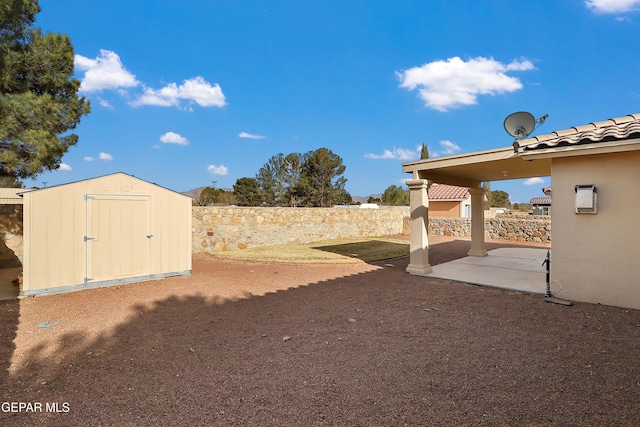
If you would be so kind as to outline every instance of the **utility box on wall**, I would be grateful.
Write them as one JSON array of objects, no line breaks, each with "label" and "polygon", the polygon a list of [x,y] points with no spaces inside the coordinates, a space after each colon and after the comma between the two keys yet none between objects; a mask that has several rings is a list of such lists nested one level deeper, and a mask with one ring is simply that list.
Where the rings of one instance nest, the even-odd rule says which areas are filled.
[{"label": "utility box on wall", "polygon": [[575,185],[575,214],[597,214],[597,193],[595,185]]}]

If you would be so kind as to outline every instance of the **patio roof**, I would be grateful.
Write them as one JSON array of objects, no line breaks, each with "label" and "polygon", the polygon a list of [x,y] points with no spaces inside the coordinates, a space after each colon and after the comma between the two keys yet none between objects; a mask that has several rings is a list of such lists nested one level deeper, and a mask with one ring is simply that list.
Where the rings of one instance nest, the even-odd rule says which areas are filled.
[{"label": "patio roof", "polygon": [[403,172],[414,173],[414,178],[427,179],[438,183],[479,188],[482,182],[546,176],[551,175],[551,159],[524,160],[511,146],[502,148],[411,162],[403,163]]},{"label": "patio roof", "polygon": [[545,176],[551,176],[551,158],[558,157],[620,152],[638,150],[640,145],[640,114],[632,114],[626,116],[588,124],[546,134],[515,142],[514,146],[404,163],[403,172],[413,173],[414,179],[426,179],[439,183],[478,188],[484,182]]}]

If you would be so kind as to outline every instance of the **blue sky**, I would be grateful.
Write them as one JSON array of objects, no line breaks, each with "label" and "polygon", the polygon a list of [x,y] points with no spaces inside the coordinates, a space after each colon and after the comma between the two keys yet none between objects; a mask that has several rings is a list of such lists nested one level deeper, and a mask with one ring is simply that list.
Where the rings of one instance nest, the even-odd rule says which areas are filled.
[{"label": "blue sky", "polygon": [[[81,93],[91,100],[92,112],[78,126],[79,143],[64,156],[60,169],[24,182],[28,186],[53,185],[121,171],[178,191],[209,185],[229,189],[240,177],[253,177],[270,156],[327,147],[340,156],[346,166],[347,190],[355,197],[379,192],[410,177],[402,172],[401,163],[419,158],[418,145],[426,142],[433,157],[509,146],[513,141],[503,128],[504,118],[515,111],[530,111],[536,118],[549,113],[549,118],[533,135],[640,112],[640,58],[636,47],[640,34],[640,0],[543,0],[531,2],[465,0],[453,1],[372,1],[339,0],[244,1],[42,0],[36,24],[46,31],[69,33],[76,52],[76,77],[82,81]],[[530,198],[543,196],[541,188],[552,184],[549,178],[492,182],[492,188],[507,191],[512,202],[527,202]]]}]

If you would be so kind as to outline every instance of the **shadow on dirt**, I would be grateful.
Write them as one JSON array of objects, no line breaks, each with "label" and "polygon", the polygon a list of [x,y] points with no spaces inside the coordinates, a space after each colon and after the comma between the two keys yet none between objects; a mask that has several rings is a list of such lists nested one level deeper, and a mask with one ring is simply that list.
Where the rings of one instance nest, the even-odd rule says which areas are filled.
[{"label": "shadow on dirt", "polygon": [[11,361],[15,350],[15,341],[20,315],[20,305],[18,300],[5,300],[0,302],[0,390],[3,390],[3,401],[7,399],[7,395],[4,391],[8,383],[11,365]]},{"label": "shadow on dirt", "polygon": [[357,242],[333,245],[313,246],[316,249],[344,256],[360,259],[366,262],[377,261],[405,256],[409,256],[409,243],[399,243],[381,240],[372,240],[364,242]]},{"label": "shadow on dirt", "polygon": [[[640,410],[638,353],[640,349],[640,312],[580,303],[569,309],[546,303],[533,296],[408,275],[405,260],[380,263],[376,270],[232,301],[200,295],[175,296],[130,307],[128,319],[100,337],[88,338],[81,329],[66,332],[57,341],[56,348],[35,347],[25,356],[25,363],[7,376],[9,350],[2,353],[4,401],[69,403],[69,413],[0,413],[9,425],[465,425],[632,425]],[[18,314],[6,316],[18,303],[3,303],[3,343],[11,340]],[[96,310],[109,310],[108,302],[88,299]],[[184,286],[186,279],[168,279],[177,286]],[[431,252],[436,259],[439,251],[435,244]],[[79,312],[68,312],[65,316],[80,316]],[[469,246],[458,244],[460,252]]]}]

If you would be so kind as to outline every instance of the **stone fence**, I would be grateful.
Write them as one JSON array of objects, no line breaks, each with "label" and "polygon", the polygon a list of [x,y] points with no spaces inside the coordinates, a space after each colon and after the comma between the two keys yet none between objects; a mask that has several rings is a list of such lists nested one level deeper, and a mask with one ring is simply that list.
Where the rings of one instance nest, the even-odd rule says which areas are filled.
[{"label": "stone fence", "polygon": [[[192,246],[194,254],[209,253],[254,247],[294,243],[306,243],[328,239],[385,236],[401,234],[409,234],[409,207],[385,207],[378,209],[338,208],[278,208],[256,207],[193,207],[193,227]],[[485,220],[485,238],[529,242],[551,242],[551,221],[549,216],[509,215],[498,215],[494,218]],[[471,221],[467,218],[430,217],[429,221],[428,234],[436,235],[471,237]]]},{"label": "stone fence", "polygon": [[[196,254],[292,243],[306,243],[328,239],[388,236],[409,233],[409,207],[383,207],[379,209],[340,208],[278,208],[256,207],[193,207],[192,252]],[[529,242],[542,242],[547,243],[551,241],[551,220],[549,216],[511,215],[498,215],[494,218],[485,220],[485,238]],[[0,205],[0,236],[21,261],[23,254],[22,205]],[[429,217],[428,234],[469,238],[471,225],[469,218]]]},{"label": "stone fence", "polygon": [[395,235],[403,233],[403,219],[409,215],[409,207],[386,207],[378,209],[340,208],[295,208],[285,207],[281,208],[259,207],[194,207],[192,220],[193,232],[192,248],[194,254],[215,252],[253,247],[295,243],[307,243],[315,241],[343,238],[353,238]]},{"label": "stone fence", "polygon": [[[485,219],[485,239],[491,239],[543,243],[547,243],[551,242],[551,216],[508,215],[502,215],[498,214],[495,218]],[[428,235],[437,235],[467,237],[471,237],[471,220],[468,218],[429,217]]]}]

